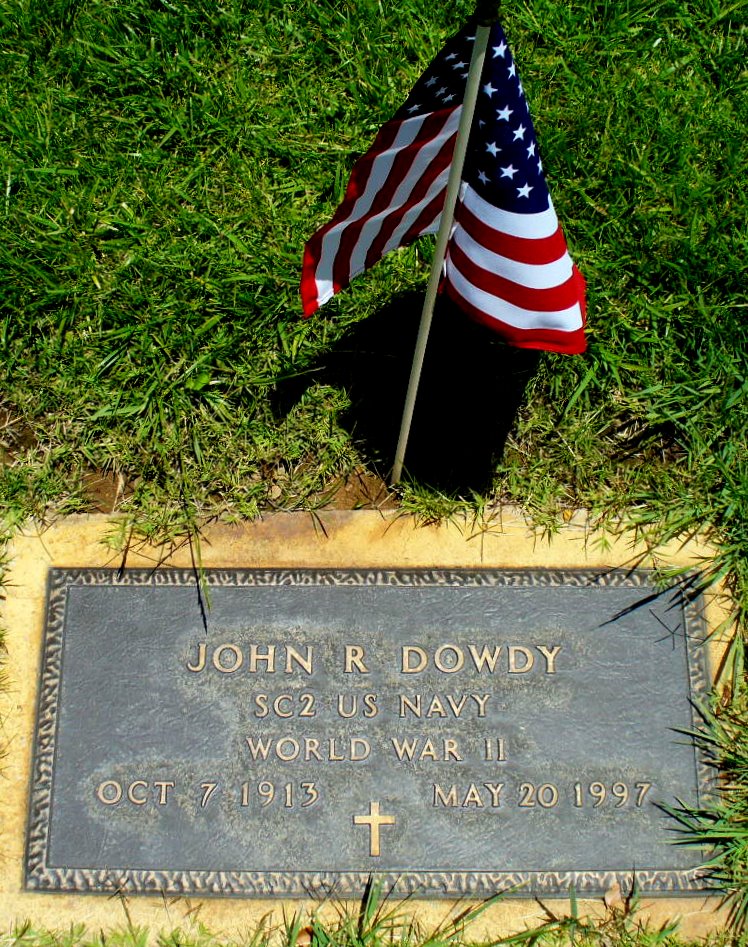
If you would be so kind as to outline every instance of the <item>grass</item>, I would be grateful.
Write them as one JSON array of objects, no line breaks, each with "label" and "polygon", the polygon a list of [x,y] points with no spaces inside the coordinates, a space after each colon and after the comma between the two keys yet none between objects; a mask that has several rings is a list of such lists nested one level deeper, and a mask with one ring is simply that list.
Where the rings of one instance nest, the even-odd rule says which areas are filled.
[{"label": "grass", "polygon": [[735,932],[724,932],[696,942],[680,937],[677,922],[656,927],[640,917],[637,899],[608,907],[604,915],[594,918],[580,915],[572,891],[567,915],[548,912],[545,922],[512,936],[489,942],[471,940],[471,926],[490,902],[473,908],[451,910],[437,927],[424,927],[399,906],[390,906],[375,886],[369,886],[358,908],[344,904],[323,906],[333,911],[316,912],[307,920],[299,914],[287,918],[283,929],[272,929],[265,921],[231,941],[215,935],[198,920],[193,919],[189,926],[155,934],[132,923],[124,900],[127,925],[91,934],[83,925],[75,925],[64,931],[53,931],[24,924],[0,936],[0,947],[174,947],[463,947],[485,947],[503,945],[509,947],[647,947],[702,947],[745,947],[745,937]]},{"label": "grass", "polygon": [[[430,249],[427,244],[397,252],[307,323],[299,319],[297,292],[301,247],[339,202],[351,164],[470,5],[435,6],[424,1],[307,4],[233,0],[217,8],[207,3],[2,0],[3,87],[0,93],[0,258],[5,276],[0,293],[0,353],[8,462],[0,471],[0,501],[12,516],[85,506],[84,473],[89,468],[123,475],[128,493],[124,507],[148,533],[177,531],[185,517],[254,516],[266,503],[272,478],[283,483],[281,505],[308,507],[342,474],[369,458],[339,424],[346,393],[313,385],[287,417],[274,414],[270,394],[283,379],[302,375],[357,322],[378,310],[396,292],[423,288]],[[714,571],[731,577],[741,617],[745,617],[748,526],[746,230],[746,3],[590,2],[569,6],[544,0],[507,6],[505,22],[523,71],[560,215],[590,287],[590,351],[583,359],[544,355],[496,471],[491,497],[519,503],[542,519],[577,505],[609,517],[625,511],[663,537],[702,528],[715,530],[723,549]],[[405,490],[406,505],[428,509],[452,503],[414,485]]]},{"label": "grass", "polygon": [[708,864],[718,886],[727,892],[733,921],[737,929],[745,930],[748,926],[748,712],[744,701],[733,709],[716,714],[704,710],[704,727],[692,736],[705,757],[720,775],[720,795],[718,800],[711,800],[709,805],[699,809],[684,806],[670,811],[683,829],[681,844],[704,846],[712,855]]},{"label": "grass", "polygon": [[[195,533],[208,519],[253,517],[266,506],[315,509],[343,476],[376,460],[345,425],[350,393],[321,379],[314,366],[397,294],[423,290],[431,251],[428,242],[394,253],[309,321],[301,321],[297,291],[302,245],[340,201],[351,166],[446,37],[472,9],[465,0],[439,5],[426,0],[224,0],[0,0],[0,519],[4,536],[25,519],[91,508],[91,472],[111,478],[117,507],[141,533],[160,539]],[[503,17],[531,104],[556,206],[589,289],[589,353],[578,358],[544,354],[527,387],[487,490],[468,481],[449,495],[412,480],[403,487],[398,502],[426,519],[463,509],[484,518],[499,501],[518,504],[551,529],[568,509],[584,506],[599,522],[634,524],[654,542],[702,531],[719,544],[704,580],[725,579],[742,629],[748,621],[748,227],[747,0],[578,0],[506,3]],[[272,396],[291,379],[307,390],[289,410],[279,411]],[[458,411],[474,413],[476,407],[444,380]],[[734,684],[743,678],[742,641],[732,651]]]},{"label": "grass", "polygon": [[[465,1],[442,7],[422,1],[312,4],[232,0],[217,8],[207,3],[2,0],[3,89],[0,93],[0,258],[5,276],[0,293],[0,354],[7,446],[13,459],[0,467],[0,501],[11,516],[85,506],[84,472],[89,468],[124,476],[128,494],[123,507],[152,535],[178,530],[185,519],[255,515],[267,502],[270,482],[282,482],[281,506],[309,507],[341,475],[369,458],[339,424],[346,393],[315,384],[287,416],[277,417],[270,396],[280,381],[303,374],[351,328],[399,292],[423,288],[430,249],[425,245],[397,252],[307,323],[299,319],[297,292],[301,247],[339,201],[354,156],[363,151],[447,34],[471,8]],[[508,4],[504,21],[523,70],[559,212],[590,288],[590,351],[584,358],[542,357],[487,496],[520,504],[547,521],[573,505],[610,518],[624,512],[661,538],[703,528],[715,531],[722,550],[713,572],[730,578],[741,618],[748,602],[748,530],[746,218],[746,3],[719,2],[556,3]],[[407,507],[439,510],[455,502],[414,485],[404,490]],[[19,432],[33,431],[32,442],[18,447]]]}]

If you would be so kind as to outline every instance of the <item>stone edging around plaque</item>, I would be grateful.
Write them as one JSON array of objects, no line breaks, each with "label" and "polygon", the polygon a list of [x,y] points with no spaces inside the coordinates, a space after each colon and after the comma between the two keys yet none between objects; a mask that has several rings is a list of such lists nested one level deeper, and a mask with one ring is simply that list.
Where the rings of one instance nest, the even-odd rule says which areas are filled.
[{"label": "stone edging around plaque", "polygon": [[[46,894],[24,890],[24,853],[47,578],[50,568],[108,568],[122,566],[122,554],[113,549],[108,537],[122,530],[118,516],[80,514],[62,518],[50,526],[29,524],[11,541],[5,600],[0,601],[0,620],[6,630],[8,689],[0,695],[0,704],[7,756],[4,760],[4,816],[0,823],[0,920],[10,925],[28,918],[40,926],[63,929],[74,923],[107,930],[128,923],[160,931],[191,923],[196,916],[215,933],[234,934],[269,924],[282,924],[281,913],[337,912],[336,902],[223,899],[164,899],[161,895],[115,898],[111,896]],[[252,523],[209,526],[202,532],[201,557],[207,568],[271,567],[292,569],[301,566],[336,569],[345,566],[365,569],[426,567],[491,568],[628,568],[634,565],[695,569],[714,553],[698,537],[657,549],[655,555],[630,535],[611,535],[591,530],[580,513],[554,536],[540,538],[528,529],[520,512],[504,509],[497,528],[476,531],[474,522],[421,525],[409,516],[372,511],[272,514]],[[642,898],[638,919],[659,926],[678,917],[682,936],[699,938],[729,925],[728,913],[717,898]],[[507,896],[491,906],[470,928],[471,937],[487,940],[516,933],[543,922],[547,916],[542,905]],[[152,547],[145,545],[128,548],[127,566],[152,570],[164,565],[189,570],[193,560],[189,546]],[[444,903],[411,898],[401,909],[427,927],[443,923]],[[707,628],[727,627],[729,612],[725,594],[716,589],[707,596]],[[728,635],[709,638],[711,668],[720,668]],[[603,900],[580,899],[581,916],[604,914]],[[562,916],[569,910],[567,898],[543,898],[543,903]]]}]

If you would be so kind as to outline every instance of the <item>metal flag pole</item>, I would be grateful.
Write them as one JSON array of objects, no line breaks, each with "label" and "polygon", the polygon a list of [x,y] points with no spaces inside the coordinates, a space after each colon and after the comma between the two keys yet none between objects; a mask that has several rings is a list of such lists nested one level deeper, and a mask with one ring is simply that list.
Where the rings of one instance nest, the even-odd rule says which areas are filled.
[{"label": "metal flag pole", "polygon": [[390,482],[393,487],[400,482],[421,372],[448,243],[452,228],[465,158],[491,26],[496,14],[497,3],[483,1],[478,4],[478,22],[455,144],[430,276],[426,291],[404,407],[399,437]]}]

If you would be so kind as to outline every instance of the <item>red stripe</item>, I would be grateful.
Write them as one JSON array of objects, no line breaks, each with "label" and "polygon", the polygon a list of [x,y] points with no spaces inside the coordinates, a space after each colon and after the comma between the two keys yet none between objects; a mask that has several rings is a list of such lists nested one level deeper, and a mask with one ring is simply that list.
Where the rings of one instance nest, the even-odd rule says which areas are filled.
[{"label": "red stripe", "polygon": [[464,204],[460,204],[455,216],[456,221],[472,237],[479,243],[493,252],[518,262],[532,264],[542,264],[554,262],[562,257],[567,251],[567,245],[560,225],[552,236],[537,239],[511,236],[485,223],[475,216]]},{"label": "red stripe", "polygon": [[[380,259],[387,243],[408,212],[425,198],[430,188],[441,173],[449,167],[453,156],[456,133],[448,139],[435,157],[428,165],[414,184],[413,188],[407,202],[394,208],[383,221],[378,234],[367,252],[365,266],[369,268]],[[408,241],[402,239],[397,246],[404,246]],[[440,202],[443,206],[443,197]],[[429,206],[434,202],[429,202]]]},{"label": "red stripe", "polygon": [[544,312],[558,311],[570,308],[578,302],[578,286],[573,274],[569,279],[555,287],[538,289],[530,288],[509,280],[482,267],[467,255],[462,248],[452,241],[449,246],[449,260],[454,266],[471,284],[491,295],[522,309]]},{"label": "red stripe", "polygon": [[[351,276],[350,258],[364,228],[369,219],[388,209],[398,188],[406,181],[414,163],[423,148],[438,137],[453,110],[440,110],[426,115],[413,141],[398,150],[385,181],[378,191],[371,206],[364,216],[347,227],[341,236],[341,240],[333,264],[333,284],[336,293],[350,282]],[[380,258],[381,254],[370,261],[367,254],[366,264],[367,268]],[[402,207],[396,206],[392,213],[402,213]],[[369,166],[366,183],[367,186],[372,167]]]},{"label": "red stripe", "polygon": [[314,257],[311,247],[313,240],[309,240],[304,250],[300,291],[304,317],[308,319],[319,307],[316,279],[316,269],[319,259]]},{"label": "red stripe", "polygon": [[[548,350],[566,354],[581,354],[587,348],[584,333],[584,305],[582,305],[583,327],[569,332],[559,330],[534,328],[524,329],[509,325],[477,308],[463,298],[453,285],[447,282],[444,288],[447,294],[463,312],[475,321],[486,326],[501,335],[502,339],[509,344],[519,348]],[[584,283],[583,279],[577,270],[579,279]]]}]

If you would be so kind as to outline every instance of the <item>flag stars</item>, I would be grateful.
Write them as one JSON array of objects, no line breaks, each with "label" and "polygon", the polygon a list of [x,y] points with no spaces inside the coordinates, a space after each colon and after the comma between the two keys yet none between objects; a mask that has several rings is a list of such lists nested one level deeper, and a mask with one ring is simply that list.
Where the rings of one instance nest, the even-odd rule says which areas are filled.
[{"label": "flag stars", "polygon": [[448,88],[446,86],[442,86],[437,92],[436,94],[439,96],[443,96],[448,92]]},{"label": "flag stars", "polygon": [[408,113],[412,114],[416,112],[421,108],[421,104],[414,104],[407,109]]},{"label": "flag stars", "polygon": [[483,86],[483,90],[490,98],[493,94],[493,93],[498,91],[498,89],[492,86],[490,82]]},{"label": "flag stars", "polygon": [[490,179],[489,178],[482,170],[479,173],[478,177],[480,182],[484,184],[488,184]]},{"label": "flag stars", "polygon": [[450,94],[446,96],[445,95],[443,99],[444,103],[452,101],[455,97],[455,95],[454,94]]},{"label": "flag stars", "polygon": [[513,61],[510,66],[508,68],[508,76],[511,78],[515,76],[516,74],[516,67]]},{"label": "flag stars", "polygon": [[535,155],[536,151],[536,144],[534,141],[528,146],[527,151],[528,157],[532,157]]},{"label": "flag stars", "polygon": [[426,88],[430,88],[432,87],[436,84],[438,80],[436,76],[431,76],[425,83]]},{"label": "flag stars", "polygon": [[504,58],[507,47],[506,43],[502,41],[499,46],[493,47],[493,58]]},{"label": "flag stars", "polygon": [[543,172],[543,167],[542,160],[539,159],[537,165],[539,174]]},{"label": "flag stars", "polygon": [[533,190],[533,186],[528,185],[530,184],[525,184],[525,185],[517,189],[518,197],[524,197],[529,199],[529,195],[531,190]]},{"label": "flag stars", "polygon": [[518,140],[523,140],[525,134],[527,130],[524,125],[520,124],[520,125],[514,132],[514,141]]},{"label": "flag stars", "polygon": [[497,143],[493,142],[486,145],[486,149],[491,155],[495,157],[501,150],[496,144]]},{"label": "flag stars", "polygon": [[510,115],[513,114],[513,110],[507,106],[502,109],[497,110],[497,118],[500,120],[510,121],[509,120]]},{"label": "flag stars", "polygon": [[449,61],[456,59],[458,54],[454,52],[452,52],[445,57],[446,60]]},{"label": "flag stars", "polygon": [[452,65],[452,67],[455,70],[463,69],[468,65],[465,61],[460,61]]},{"label": "flag stars", "polygon": [[511,164],[509,166],[501,168],[501,176],[502,178],[506,177],[512,180],[517,171]]}]

